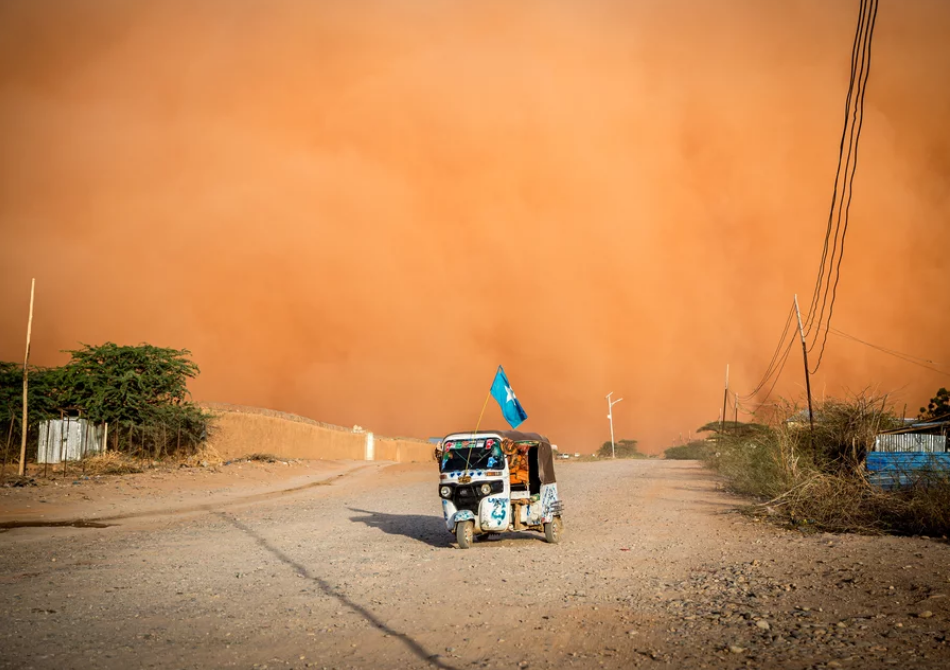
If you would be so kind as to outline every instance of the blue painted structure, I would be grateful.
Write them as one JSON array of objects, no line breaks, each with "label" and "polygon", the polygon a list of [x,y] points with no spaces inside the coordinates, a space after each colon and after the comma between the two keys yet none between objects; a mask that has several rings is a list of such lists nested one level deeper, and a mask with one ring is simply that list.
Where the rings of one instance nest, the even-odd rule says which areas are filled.
[{"label": "blue painted structure", "polygon": [[950,422],[946,421],[916,422],[910,428],[878,435],[866,461],[870,483],[884,489],[890,489],[911,486],[918,482],[937,477],[943,479],[950,478],[950,441],[947,434]]},{"label": "blue painted structure", "polygon": [[867,455],[866,466],[869,473],[869,480],[873,485],[886,489],[910,486],[922,478],[935,475],[943,477],[950,477],[950,453],[946,452],[939,453],[921,452],[894,452],[872,451]]}]

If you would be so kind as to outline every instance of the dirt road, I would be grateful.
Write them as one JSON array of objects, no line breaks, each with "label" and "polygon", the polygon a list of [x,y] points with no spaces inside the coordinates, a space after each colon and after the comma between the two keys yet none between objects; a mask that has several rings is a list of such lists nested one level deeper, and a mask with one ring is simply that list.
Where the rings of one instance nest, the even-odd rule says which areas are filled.
[{"label": "dirt road", "polygon": [[[942,539],[809,535],[777,529],[732,513],[737,501],[718,491],[714,478],[696,463],[653,460],[563,464],[558,470],[559,486],[566,503],[564,544],[547,546],[537,534],[508,535],[458,551],[442,522],[434,465],[376,465],[327,473],[326,482],[283,495],[219,498],[177,514],[154,513],[110,521],[107,528],[18,528],[0,534],[0,668],[388,668],[853,667],[950,667],[950,546]],[[107,506],[90,495],[73,508],[102,516]],[[92,483],[75,484],[76,497]],[[5,509],[18,502],[5,497]]]}]

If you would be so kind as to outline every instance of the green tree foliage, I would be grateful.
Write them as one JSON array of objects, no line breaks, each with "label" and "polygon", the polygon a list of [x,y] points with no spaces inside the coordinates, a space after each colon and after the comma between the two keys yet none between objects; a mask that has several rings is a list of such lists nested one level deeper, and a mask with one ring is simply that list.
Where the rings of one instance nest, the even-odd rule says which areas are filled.
[{"label": "green tree foliage", "polygon": [[[767,431],[767,427],[758,423],[749,423],[730,421],[724,421],[721,427],[722,431],[722,437],[731,437],[739,439],[753,438]],[[720,437],[720,421],[712,421],[698,428],[696,432],[708,432],[713,433],[715,437]]]},{"label": "green tree foliage", "polygon": [[950,392],[947,388],[941,387],[930,401],[927,407],[921,407],[919,418],[924,420],[943,419],[950,419]]},{"label": "green tree foliage", "polygon": [[[49,418],[58,417],[61,404],[61,394],[59,390],[61,384],[62,368],[43,368],[31,366],[29,370],[28,409],[28,424],[32,425]],[[22,420],[22,365],[8,362],[0,362],[0,427],[5,434],[12,420],[15,427],[15,434],[19,435],[19,425]]]},{"label": "green tree foliage", "polygon": [[[33,432],[40,421],[59,417],[61,412],[78,413],[94,423],[108,423],[110,427],[110,447],[130,451],[146,451],[156,455],[198,445],[206,435],[209,419],[201,410],[189,402],[187,383],[199,374],[198,366],[190,360],[190,351],[146,345],[126,346],[107,343],[100,346],[83,345],[80,349],[69,351],[71,358],[66,365],[56,368],[31,368],[29,374],[29,430]],[[12,363],[0,363],[0,425],[7,427],[12,422],[19,437],[22,408],[22,366]]]},{"label": "green tree foliage", "polygon": [[[638,440],[625,439],[616,441],[614,445],[617,458],[641,458],[645,456],[639,453],[637,449]],[[605,441],[596,454],[601,457],[612,457],[612,446],[610,441]]]},{"label": "green tree foliage", "polygon": [[69,351],[71,359],[64,369],[62,397],[67,404],[81,407],[91,421],[148,424],[162,417],[170,406],[181,406],[188,398],[187,381],[198,376],[198,366],[189,359],[190,351],[156,347],[145,344],[137,346],[118,346],[110,342],[97,347],[85,345],[79,350]]},{"label": "green tree foliage", "polygon": [[702,460],[708,457],[708,450],[706,444],[703,440],[695,440],[685,444],[667,448],[664,453],[666,459],[677,460]]}]

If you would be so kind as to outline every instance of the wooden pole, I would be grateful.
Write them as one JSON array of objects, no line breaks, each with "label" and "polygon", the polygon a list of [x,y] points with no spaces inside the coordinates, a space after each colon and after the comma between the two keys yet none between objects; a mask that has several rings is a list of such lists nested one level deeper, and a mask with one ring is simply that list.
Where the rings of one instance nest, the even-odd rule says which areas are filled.
[{"label": "wooden pole", "polygon": [[801,315],[796,293],[794,297],[794,302],[798,323],[803,350],[807,399],[808,404],[810,427],[813,434],[814,428],[814,418],[812,404],[812,399],[810,381],[810,375],[807,356],[807,349],[805,337],[803,329]]},{"label": "wooden pole", "polygon": [[35,286],[35,278],[33,278],[31,284],[30,304],[27,331],[25,353],[23,371],[23,407],[21,429],[21,440],[20,459],[18,473],[20,476],[24,476],[26,471],[26,445],[28,429],[28,365],[30,348]]},{"label": "wooden pole", "polygon": [[739,397],[737,392],[733,395],[735,395],[735,417],[734,428],[737,438],[739,434],[738,422],[739,404]]},{"label": "wooden pole", "polygon": [[724,426],[727,408],[728,393],[729,387],[729,364],[727,364],[725,374],[725,386],[722,411],[720,415],[720,442],[724,434]]}]

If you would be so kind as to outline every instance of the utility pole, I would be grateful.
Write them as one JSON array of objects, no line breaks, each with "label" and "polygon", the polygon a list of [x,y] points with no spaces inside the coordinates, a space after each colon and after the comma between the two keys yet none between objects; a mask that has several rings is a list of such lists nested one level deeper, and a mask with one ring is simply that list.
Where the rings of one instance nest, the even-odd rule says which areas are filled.
[{"label": "utility pole", "polygon": [[726,364],[725,379],[725,386],[722,411],[720,415],[720,434],[719,438],[721,442],[724,433],[724,424],[726,415],[729,385],[729,364]]},{"label": "utility pole", "polygon": [[803,351],[807,398],[809,414],[810,427],[813,435],[814,429],[814,420],[812,404],[812,400],[810,382],[810,376],[807,355],[807,348],[799,305],[797,298],[797,293],[794,297],[794,302],[797,318]]},{"label": "utility pole", "polygon": [[28,366],[30,347],[35,285],[35,277],[31,283],[31,289],[30,304],[26,340],[26,346],[23,370],[23,399],[21,433],[21,440],[20,459],[18,471],[19,476],[24,476],[26,463],[26,445],[28,429]]},{"label": "utility pole", "polygon": [[611,400],[611,396],[613,392],[609,392],[606,397],[608,404],[608,413],[607,417],[610,423],[611,440],[612,454],[612,458],[615,458],[615,449],[614,432],[612,418],[612,407],[623,400],[623,397],[614,401]]},{"label": "utility pole", "polygon": [[739,404],[739,397],[737,392],[733,395],[735,395],[735,418],[734,427],[737,438],[739,434],[738,422]]}]

